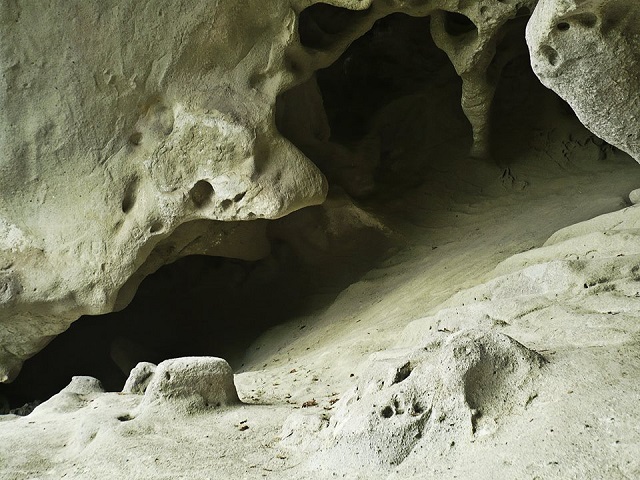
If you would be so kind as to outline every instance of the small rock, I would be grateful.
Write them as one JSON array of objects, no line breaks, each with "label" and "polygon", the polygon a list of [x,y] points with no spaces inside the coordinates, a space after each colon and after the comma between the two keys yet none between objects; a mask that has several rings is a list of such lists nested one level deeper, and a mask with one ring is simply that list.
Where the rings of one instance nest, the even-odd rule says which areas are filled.
[{"label": "small rock", "polygon": [[635,189],[629,193],[629,199],[631,203],[635,205],[639,203],[640,203],[640,189]]},{"label": "small rock", "polygon": [[78,410],[83,407],[94,398],[105,392],[104,388],[99,380],[93,377],[87,376],[74,376],[69,384],[58,393],[46,401],[36,406],[33,410],[32,414],[57,413],[64,413]]},{"label": "small rock", "polygon": [[211,407],[216,407],[239,403],[239,398],[233,381],[233,371],[229,365],[224,359],[213,357],[185,357],[163,361],[159,364],[147,388],[140,408],[144,410],[150,403],[165,402],[182,403],[189,411]]},{"label": "small rock", "polygon": [[104,388],[99,380],[93,377],[87,376],[74,376],[71,381],[60,393],[74,394],[79,395],[87,395],[95,393],[104,393]]}]

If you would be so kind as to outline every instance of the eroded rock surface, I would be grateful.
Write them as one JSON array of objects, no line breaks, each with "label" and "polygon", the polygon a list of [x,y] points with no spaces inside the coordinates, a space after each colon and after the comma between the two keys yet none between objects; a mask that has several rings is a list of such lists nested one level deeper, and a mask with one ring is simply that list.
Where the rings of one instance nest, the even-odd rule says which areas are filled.
[{"label": "eroded rock surface", "polygon": [[149,362],[139,362],[131,371],[122,390],[123,393],[144,394],[149,384],[153,378],[154,374],[157,369],[157,366]]},{"label": "eroded rock surface", "polygon": [[535,380],[540,376],[544,358],[505,335],[477,329],[460,331],[424,347],[404,353],[392,350],[376,355],[365,369],[366,373],[355,388],[341,398],[324,434],[326,445],[316,461],[320,464],[340,459],[340,463],[329,465],[332,470],[356,471],[374,464],[383,469],[389,469],[401,464],[414,449],[421,450],[417,455],[424,456],[427,463],[433,462],[453,445],[464,445],[481,436],[493,434],[511,413],[520,413],[535,394]]},{"label": "eroded rock surface", "polygon": [[233,379],[233,371],[225,360],[214,357],[184,357],[165,361],[160,363],[152,374],[149,383],[144,392],[144,397],[139,408],[142,412],[149,405],[165,402],[170,402],[184,404],[184,408],[191,410],[240,403]]},{"label": "eroded rock surface", "polygon": [[640,87],[640,40],[637,33],[640,22],[640,7],[637,3],[624,0],[592,0],[588,1],[568,0],[541,0],[527,27],[527,39],[531,54],[532,65],[540,80],[569,103],[583,124],[600,137],[640,160],[640,130],[637,125],[640,108],[636,95]]}]

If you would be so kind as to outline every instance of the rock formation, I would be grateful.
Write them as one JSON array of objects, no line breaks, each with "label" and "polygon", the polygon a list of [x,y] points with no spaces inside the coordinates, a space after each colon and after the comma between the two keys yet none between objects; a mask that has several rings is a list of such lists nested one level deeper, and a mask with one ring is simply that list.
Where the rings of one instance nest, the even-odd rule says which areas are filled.
[{"label": "rock formation", "polygon": [[[10,1],[0,4],[0,382],[0,442],[0,476],[4,478],[361,478],[635,478],[640,476],[638,425],[640,300],[639,182],[638,163],[639,7],[626,0],[302,0],[187,2],[183,0],[80,2],[56,0],[44,4]],[[29,359],[62,333],[118,373],[105,379],[83,363],[52,394],[11,397],[21,369],[38,379],[65,368],[61,359]],[[136,305],[136,294],[144,279],[170,263],[159,290],[141,288],[150,303]],[[74,345],[60,343],[56,355],[74,357]],[[179,310],[181,300],[196,303],[191,310]],[[84,333],[73,328],[93,321]]]},{"label": "rock formation", "polygon": [[570,104],[583,124],[601,138],[632,155],[636,160],[640,160],[640,145],[637,118],[639,110],[637,96],[640,80],[639,56],[640,42],[636,34],[640,15],[640,8],[637,4],[623,0],[551,1],[544,0],[540,3],[527,28],[527,40],[530,47],[533,69],[544,84],[555,91]]},{"label": "rock formation", "polygon": [[[433,3],[413,5],[402,2],[340,2],[288,5],[284,2],[274,2],[269,18],[255,14],[258,4],[239,11],[229,2],[188,8],[177,0],[143,8],[132,2],[77,7],[56,1],[43,9],[9,3],[2,5],[3,37],[13,40],[2,49],[2,173],[0,221],[2,283],[0,335],[2,380],[15,378],[22,361],[36,352],[82,314],[102,314],[127,305],[141,280],[160,266],[186,254],[200,253],[254,259],[262,255],[259,225],[233,222],[283,216],[295,209],[322,201],[326,187],[322,175],[299,151],[279,134],[273,120],[276,96],[336,60],[352,41],[369,29],[380,18],[397,11],[416,16],[432,15],[434,39],[448,54],[463,80],[462,105],[474,129],[474,153],[487,154],[488,111],[501,66],[508,60],[512,46],[500,40],[529,13],[535,2],[462,2],[443,0]],[[229,222],[214,225],[201,219]],[[249,235],[257,238],[238,247]],[[84,38],[91,27],[92,39]]]}]

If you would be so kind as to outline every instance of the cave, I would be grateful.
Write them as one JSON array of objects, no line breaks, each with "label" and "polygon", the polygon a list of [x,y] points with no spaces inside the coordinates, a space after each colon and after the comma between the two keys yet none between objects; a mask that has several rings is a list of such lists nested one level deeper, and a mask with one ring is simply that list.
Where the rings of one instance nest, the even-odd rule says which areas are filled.
[{"label": "cave", "polygon": [[[475,181],[478,191],[490,181],[499,179],[506,191],[527,187],[513,175],[519,163],[536,161],[526,157],[532,141],[531,132],[552,130],[551,122],[561,118],[566,130],[581,132],[598,162],[616,154],[615,149],[589,136],[566,103],[541,85],[531,70],[525,43],[520,38],[519,53],[502,69],[491,111],[491,156],[484,159],[468,158],[472,143],[471,127],[460,105],[461,82],[446,54],[436,46],[429,34],[431,18],[397,13],[379,19],[331,65],[314,73],[310,80],[280,95],[275,107],[279,131],[315,163],[330,180],[330,199],[345,197],[373,215],[390,215],[384,208],[393,199],[395,211],[409,211],[411,198],[420,192],[433,191],[442,198],[452,197],[434,210],[445,210],[454,205],[456,182]],[[270,229],[271,254],[259,261],[193,255],[176,261],[144,280],[131,303],[120,312],[80,319],[25,365],[18,381],[0,386],[12,409],[46,400],[62,389],[75,374],[98,377],[109,391],[121,391],[130,370],[140,361],[160,362],[167,359],[192,355],[211,355],[226,358],[235,369],[242,369],[245,353],[260,334],[307,311],[325,307],[345,288],[386,258],[388,247],[399,243],[372,229],[348,239],[351,245],[328,252],[308,251],[276,222]],[[325,48],[322,38],[314,38],[312,26],[321,18],[345,15],[343,21],[330,23],[334,35],[365,14],[317,4],[301,14],[300,34],[303,44]],[[455,37],[475,31],[467,16],[447,13],[446,31]],[[318,127],[312,123],[325,116],[329,135],[324,141],[303,137]],[[429,216],[434,213],[428,210],[419,220],[429,229]],[[302,118],[308,118],[312,124],[301,133]],[[437,187],[448,182],[444,196]],[[308,93],[320,95],[309,103]],[[319,303],[314,298],[322,294],[325,298]],[[347,263],[340,256],[350,256]],[[304,20],[313,15],[316,21]]]},{"label": "cave", "polygon": [[[639,257],[635,221],[639,174],[631,132],[604,123],[602,111],[579,95],[595,67],[577,79],[573,91],[558,79],[577,64],[559,40],[604,26],[598,16],[582,9],[554,14],[550,35],[540,36],[536,15],[551,14],[531,0],[460,2],[303,2],[251,20],[227,4],[210,23],[237,33],[222,41],[191,12],[174,57],[156,55],[142,77],[104,68],[87,80],[99,108],[116,111],[124,102],[105,107],[107,92],[130,92],[131,118],[113,113],[112,128],[123,131],[91,155],[113,149],[110,158],[55,175],[90,179],[104,167],[96,186],[100,206],[55,217],[56,197],[64,208],[73,202],[44,188],[32,198],[36,205],[54,205],[24,222],[24,232],[34,232],[42,221],[43,248],[29,244],[0,216],[0,241],[15,241],[0,265],[0,306],[7,296],[7,330],[15,340],[22,332],[37,331],[33,341],[0,344],[0,374],[11,381],[0,382],[0,439],[33,449],[33,428],[53,423],[60,432],[45,434],[42,464],[0,455],[0,472],[18,473],[100,477],[144,478],[162,471],[192,475],[204,468],[226,477],[413,478],[421,472],[434,478],[474,478],[474,472],[517,478],[521,469],[550,478],[567,478],[574,462],[585,461],[606,477],[608,459],[632,457],[636,452],[629,402],[636,378]],[[51,146],[63,130],[45,121],[32,141]],[[50,230],[59,243],[65,228],[75,233],[53,261],[45,241]],[[27,270],[36,263],[69,268],[68,278]],[[82,240],[102,221],[107,242]],[[185,444],[195,446],[189,461],[175,460],[167,442],[182,456]],[[589,446],[611,436],[611,449],[596,452]],[[128,465],[127,452],[136,449],[143,460]],[[168,29],[162,7],[152,17]],[[95,451],[108,452],[105,462],[90,459]],[[163,93],[141,93],[153,81]],[[524,460],[502,463],[504,454]],[[611,20],[610,31],[627,28]],[[178,82],[172,91],[164,77]]]}]

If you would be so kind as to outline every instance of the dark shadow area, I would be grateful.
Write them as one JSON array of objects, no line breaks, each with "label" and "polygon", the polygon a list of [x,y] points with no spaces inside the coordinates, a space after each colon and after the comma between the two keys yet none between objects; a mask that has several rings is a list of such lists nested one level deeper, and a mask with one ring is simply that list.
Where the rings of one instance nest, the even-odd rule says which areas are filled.
[{"label": "dark shadow area", "polygon": [[188,256],[163,267],[142,282],[130,304],[121,311],[99,316],[85,316],[75,322],[38,354],[25,362],[22,372],[12,384],[0,384],[0,394],[9,399],[11,408],[17,408],[29,402],[46,400],[69,384],[72,376],[88,375],[99,379],[107,391],[120,391],[131,369],[140,361],[158,363],[166,359],[187,356],[214,356],[225,358],[235,370],[241,368],[245,352],[254,340],[271,327],[285,322],[298,315],[331,303],[339,292],[354,281],[380,259],[389,245],[389,240],[379,232],[361,228],[344,238],[327,235],[329,228],[326,210],[322,207],[309,207],[270,224],[271,254],[259,261],[246,261],[212,256]]},{"label": "dark shadow area", "polygon": [[[584,142],[591,144],[592,155],[597,155],[601,160],[605,160],[609,154],[620,152],[591,133],[582,125],[569,105],[552,91],[543,86],[532,71],[528,53],[514,58],[503,68],[492,107],[491,118],[491,155],[499,165],[509,166],[514,164],[514,159],[525,158],[535,152],[547,151],[552,143],[561,146],[564,137],[565,149],[558,151],[553,160],[558,168],[567,168],[571,160],[572,143],[584,146]],[[578,157],[576,165],[581,166]]]},{"label": "dark shadow area", "polygon": [[353,43],[337,61],[327,68],[316,72],[318,85],[321,92],[331,131],[331,141],[346,143],[361,139],[370,132],[375,114],[385,106],[400,98],[416,94],[430,94],[445,86],[448,81],[453,81],[454,90],[458,97],[450,108],[459,102],[460,82],[445,53],[435,46],[431,37],[429,17],[412,17],[405,14],[397,13],[378,20],[368,32]]},{"label": "dark shadow area", "polygon": [[143,281],[130,305],[122,311],[100,316],[86,316],[73,323],[67,331],[57,337],[41,352],[26,362],[21,373],[13,384],[0,384],[0,392],[10,398],[12,409],[35,399],[46,399],[68,385],[72,375],[87,375],[99,378],[107,390],[116,391],[121,389],[128,373],[139,361],[159,362],[165,359],[183,356],[202,355],[218,356],[227,359],[234,367],[238,367],[244,351],[252,340],[267,328],[289,317],[299,310],[309,285],[288,248],[284,244],[275,243],[272,255],[262,261],[252,262],[216,257],[190,256],[164,267]]},{"label": "dark shadow area", "polygon": [[[418,185],[429,173],[426,164],[442,159],[446,143],[454,137],[463,154],[471,145],[471,128],[460,107],[461,82],[446,54],[437,47],[430,36],[430,17],[417,17],[396,13],[376,21],[370,30],[351,44],[345,52],[330,66],[317,72],[310,80],[280,95],[275,106],[278,130],[312,160],[328,178],[331,186],[341,188],[355,199]],[[413,150],[423,152],[406,162]]]}]

